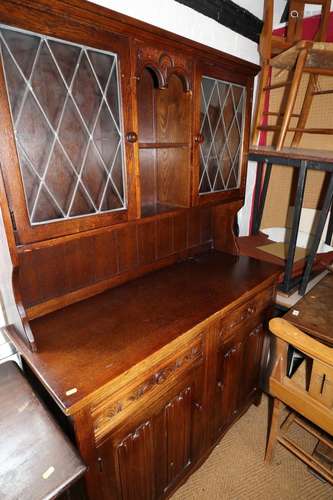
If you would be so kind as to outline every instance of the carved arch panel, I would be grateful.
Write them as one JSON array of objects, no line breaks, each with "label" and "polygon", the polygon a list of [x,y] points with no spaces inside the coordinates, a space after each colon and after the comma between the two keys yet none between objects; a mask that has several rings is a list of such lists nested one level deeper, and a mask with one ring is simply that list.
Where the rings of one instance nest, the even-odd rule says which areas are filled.
[{"label": "carved arch panel", "polygon": [[159,88],[167,88],[171,75],[176,74],[182,82],[185,93],[191,91],[192,87],[192,61],[180,54],[172,53],[163,49],[152,47],[145,47],[139,47],[137,53],[137,66],[136,77],[140,78],[145,68],[150,68],[156,76]]}]

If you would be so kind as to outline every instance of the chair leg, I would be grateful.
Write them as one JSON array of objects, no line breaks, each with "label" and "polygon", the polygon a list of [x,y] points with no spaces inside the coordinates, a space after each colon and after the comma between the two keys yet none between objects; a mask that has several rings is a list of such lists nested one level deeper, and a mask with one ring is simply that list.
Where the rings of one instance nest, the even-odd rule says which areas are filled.
[{"label": "chair leg", "polygon": [[271,463],[279,431],[280,425],[280,418],[282,407],[282,402],[276,398],[274,398],[273,408],[270,426],[268,439],[266,448],[265,459],[265,463]]},{"label": "chair leg", "polygon": [[[313,97],[313,91],[316,87],[318,82],[319,75],[315,74],[310,74],[308,83],[304,99],[299,118],[297,123],[296,128],[301,129],[305,128],[306,123],[308,118],[312,103]],[[297,131],[294,135],[292,140],[291,147],[297,147],[299,144],[302,137],[303,133],[302,131]]]},{"label": "chair leg", "polygon": [[303,69],[307,58],[308,53],[308,49],[304,48],[305,49],[300,50],[297,60],[292,80],[290,87],[285,109],[281,126],[278,136],[276,146],[276,150],[280,150],[283,146],[288,129],[292,113],[295,103],[298,91],[303,73]]},{"label": "chair leg", "polygon": [[255,114],[253,122],[252,139],[251,141],[253,145],[257,145],[259,138],[260,131],[258,129],[261,123],[265,105],[266,91],[262,90],[269,84],[270,71],[270,67],[268,63],[264,63],[261,70],[260,77],[257,94],[257,100]]}]

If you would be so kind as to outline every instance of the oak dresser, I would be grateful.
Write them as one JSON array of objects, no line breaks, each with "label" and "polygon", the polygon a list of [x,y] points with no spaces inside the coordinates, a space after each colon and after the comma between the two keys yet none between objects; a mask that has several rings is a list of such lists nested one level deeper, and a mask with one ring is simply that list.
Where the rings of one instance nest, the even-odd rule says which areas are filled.
[{"label": "oak dresser", "polygon": [[272,306],[278,267],[238,255],[236,215],[244,200],[253,82],[257,66],[82,0],[2,0],[0,6],[0,164],[0,198],[3,226],[13,270],[9,298],[7,333],[21,354],[26,371],[56,404],[88,469],[85,477],[88,497],[92,499],[153,499],[166,497],[200,465],[233,422],[259,397],[260,362],[266,319]]}]

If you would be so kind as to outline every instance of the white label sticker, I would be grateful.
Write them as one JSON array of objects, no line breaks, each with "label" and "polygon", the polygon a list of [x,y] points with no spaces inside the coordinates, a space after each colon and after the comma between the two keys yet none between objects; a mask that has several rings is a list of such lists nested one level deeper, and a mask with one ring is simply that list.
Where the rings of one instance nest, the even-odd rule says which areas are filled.
[{"label": "white label sticker", "polygon": [[43,473],[42,477],[46,480],[47,479],[54,473],[55,469],[53,466],[51,466]]},{"label": "white label sticker", "polygon": [[299,311],[295,309],[292,311],[292,313],[294,316],[298,316],[299,315]]},{"label": "white label sticker", "polygon": [[73,388],[71,389],[66,391],[66,395],[69,396],[74,394],[77,393],[77,388]]}]

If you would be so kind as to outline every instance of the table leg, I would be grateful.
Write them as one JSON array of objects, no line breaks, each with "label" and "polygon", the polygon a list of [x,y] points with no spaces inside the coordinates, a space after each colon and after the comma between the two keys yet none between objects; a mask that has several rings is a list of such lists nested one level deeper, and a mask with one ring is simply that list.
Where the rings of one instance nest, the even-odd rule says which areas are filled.
[{"label": "table leg", "polygon": [[333,204],[331,204],[331,208],[329,221],[327,231],[325,243],[328,245],[331,245],[332,241],[333,231]]},{"label": "table leg", "polygon": [[258,225],[256,231],[258,233],[261,225],[262,217],[266,199],[269,182],[271,174],[272,166],[271,162],[266,164],[264,182],[261,193],[259,206],[258,208],[257,221]]},{"label": "table leg", "polygon": [[287,260],[285,268],[284,278],[281,287],[281,291],[288,292],[290,286],[295,253],[297,239],[300,221],[302,207],[303,201],[306,178],[307,170],[307,161],[302,160],[301,165],[299,169],[295,202],[293,220],[290,240],[289,244]]},{"label": "table leg", "polygon": [[310,252],[308,256],[305,270],[303,276],[299,292],[302,295],[304,295],[306,290],[313,264],[318,248],[328,214],[330,208],[332,203],[333,191],[333,174],[331,174],[329,183],[325,197],[323,205],[319,219],[318,224],[314,238],[310,248]]},{"label": "table leg", "polygon": [[257,170],[255,186],[254,193],[254,204],[252,234],[253,235],[258,233],[260,227],[260,223],[258,224],[259,209],[261,192],[261,188],[264,162],[260,161],[258,161],[257,166]]}]

